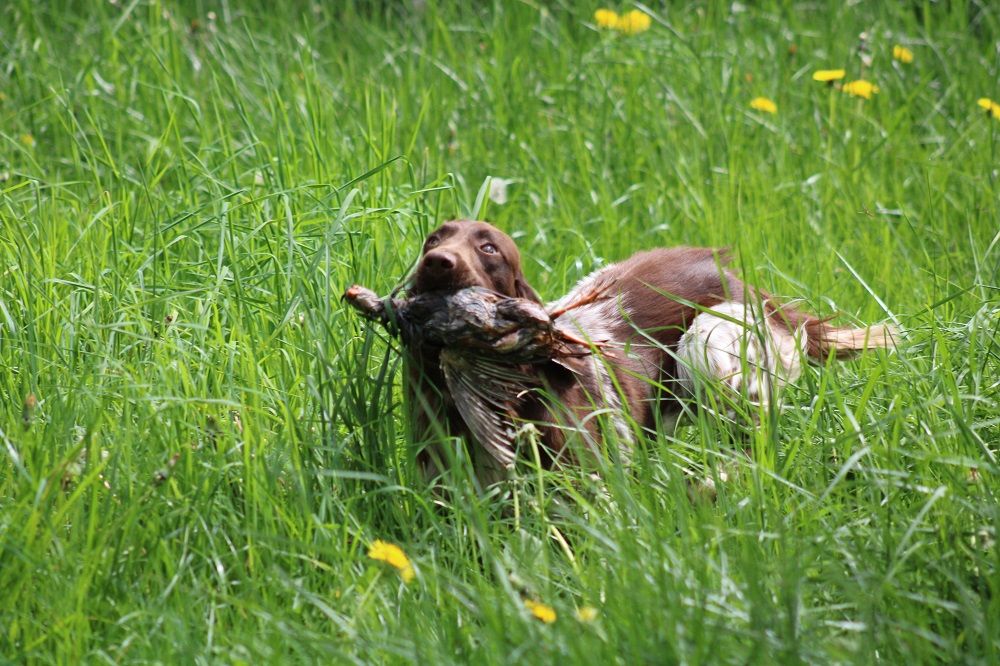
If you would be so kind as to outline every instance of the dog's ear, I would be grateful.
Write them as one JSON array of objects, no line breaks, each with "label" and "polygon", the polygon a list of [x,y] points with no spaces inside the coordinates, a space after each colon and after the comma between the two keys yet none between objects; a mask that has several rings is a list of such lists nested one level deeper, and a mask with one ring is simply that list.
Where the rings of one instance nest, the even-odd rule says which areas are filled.
[{"label": "dog's ear", "polygon": [[517,297],[533,301],[539,304],[542,304],[542,300],[531,286],[530,286],[522,275],[518,275],[515,279],[515,289]]}]

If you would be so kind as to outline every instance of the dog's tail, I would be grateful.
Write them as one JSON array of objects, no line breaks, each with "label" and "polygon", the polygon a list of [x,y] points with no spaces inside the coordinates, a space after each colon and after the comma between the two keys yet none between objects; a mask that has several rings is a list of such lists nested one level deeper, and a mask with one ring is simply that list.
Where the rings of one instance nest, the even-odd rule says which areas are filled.
[{"label": "dog's tail", "polygon": [[877,348],[894,349],[900,336],[898,328],[891,324],[879,324],[860,328],[832,326],[829,322],[829,318],[820,318],[800,311],[788,306],[776,306],[769,313],[769,319],[774,323],[784,328],[793,335],[799,335],[804,338],[801,343],[808,356],[814,360],[825,360],[831,353],[837,358],[849,358],[868,349]]}]

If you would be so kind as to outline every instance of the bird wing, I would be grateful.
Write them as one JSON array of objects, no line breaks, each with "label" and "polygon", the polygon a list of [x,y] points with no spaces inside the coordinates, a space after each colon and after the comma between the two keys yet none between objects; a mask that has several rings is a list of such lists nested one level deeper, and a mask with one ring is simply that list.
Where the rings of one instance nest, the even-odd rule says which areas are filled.
[{"label": "bird wing", "polygon": [[504,467],[511,467],[515,460],[514,440],[516,429],[514,410],[521,401],[521,394],[540,383],[538,379],[514,366],[496,363],[475,355],[460,352],[453,349],[447,349],[441,352],[440,362],[449,390],[464,421],[481,446]]}]

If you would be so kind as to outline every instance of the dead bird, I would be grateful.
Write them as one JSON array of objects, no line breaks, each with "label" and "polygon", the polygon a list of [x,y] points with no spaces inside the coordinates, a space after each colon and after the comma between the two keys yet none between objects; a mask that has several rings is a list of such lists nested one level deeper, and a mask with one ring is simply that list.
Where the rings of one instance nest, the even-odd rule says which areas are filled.
[{"label": "dead bird", "polygon": [[542,378],[534,368],[535,364],[558,363],[572,370],[572,359],[587,356],[602,345],[602,341],[587,341],[556,324],[554,317],[599,298],[598,294],[591,294],[552,314],[536,301],[503,295],[483,287],[469,287],[453,291],[436,290],[407,298],[381,297],[366,287],[354,285],[345,292],[344,299],[365,317],[381,324],[390,332],[400,337],[405,347],[411,349],[438,349],[439,367],[462,420],[475,438],[502,469],[512,466],[516,456],[513,444],[517,427],[517,414],[529,391],[543,386]]},{"label": "dead bird", "polygon": [[469,287],[453,291],[434,291],[407,298],[379,297],[374,291],[355,284],[345,292],[344,299],[368,319],[379,322],[392,332],[398,331],[405,343],[415,345],[429,344],[487,352],[503,363],[530,363],[566,356],[587,354],[590,343],[557,326],[554,320],[569,310],[597,300],[596,294],[580,300],[552,314],[537,302],[517,297],[509,297],[482,287]]}]

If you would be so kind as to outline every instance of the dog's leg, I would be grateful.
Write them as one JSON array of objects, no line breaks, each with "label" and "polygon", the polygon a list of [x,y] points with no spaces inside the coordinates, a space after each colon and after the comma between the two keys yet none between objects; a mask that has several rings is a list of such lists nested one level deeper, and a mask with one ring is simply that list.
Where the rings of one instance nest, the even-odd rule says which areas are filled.
[{"label": "dog's leg", "polygon": [[737,302],[724,302],[696,316],[680,340],[677,349],[678,364],[677,375],[681,386],[689,396],[703,399],[715,395],[724,403],[729,400],[746,400],[755,405],[766,406],[775,400],[777,391],[785,384],[795,380],[801,373],[801,360],[805,349],[804,330],[795,336],[779,326],[771,324],[750,305]]}]

